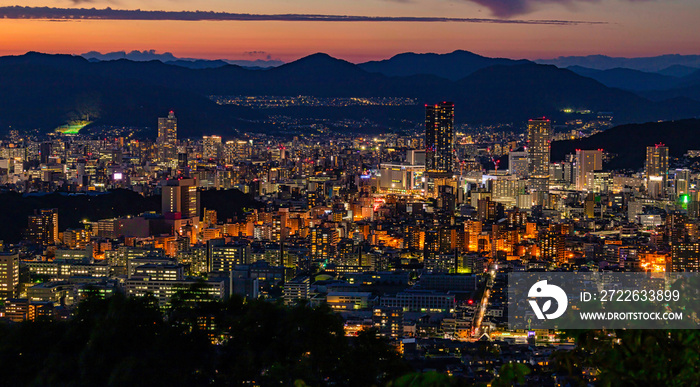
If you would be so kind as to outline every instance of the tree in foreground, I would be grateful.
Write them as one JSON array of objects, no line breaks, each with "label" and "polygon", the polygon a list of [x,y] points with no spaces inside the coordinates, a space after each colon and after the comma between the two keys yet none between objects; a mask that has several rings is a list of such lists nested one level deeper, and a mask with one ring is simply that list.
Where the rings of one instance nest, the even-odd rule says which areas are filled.
[{"label": "tree in foreground", "polygon": [[297,382],[313,386],[379,386],[409,371],[399,354],[374,331],[365,331],[355,338],[345,337],[342,320],[327,307],[310,308],[305,306],[289,307],[263,301],[244,302],[236,297],[224,302],[205,299],[194,299],[186,291],[176,297],[172,307],[162,311],[155,298],[129,298],[118,294],[108,299],[90,298],[80,304],[74,317],[67,321],[0,324],[0,369],[7,385],[62,385],[69,386],[92,385],[116,386],[167,385],[293,385]]},{"label": "tree in foreground", "polygon": [[554,359],[557,374],[567,378],[570,384],[586,385],[591,380],[602,386],[626,385],[633,386],[681,386],[700,385],[700,332],[695,330],[589,330],[585,331],[570,331],[565,334],[576,339],[577,346],[574,350],[557,352]]}]

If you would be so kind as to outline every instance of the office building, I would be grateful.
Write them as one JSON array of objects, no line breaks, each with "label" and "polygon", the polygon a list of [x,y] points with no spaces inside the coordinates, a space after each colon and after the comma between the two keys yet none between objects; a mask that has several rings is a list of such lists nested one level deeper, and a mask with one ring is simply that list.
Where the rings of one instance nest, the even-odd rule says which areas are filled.
[{"label": "office building", "polygon": [[159,155],[159,160],[163,163],[172,165],[177,163],[178,158],[177,139],[177,119],[175,116],[173,111],[170,111],[167,117],[158,117],[158,131],[157,144]]},{"label": "office building", "polygon": [[528,147],[527,149],[529,161],[529,182],[531,192],[536,193],[535,203],[539,205],[544,204],[546,196],[549,190],[549,175],[551,128],[551,123],[549,119],[544,118],[540,119],[531,119],[528,123]]},{"label": "office building", "polygon": [[690,187],[691,171],[687,169],[675,169],[675,175],[674,184],[676,197],[678,197],[682,203],[687,203],[690,199],[684,196],[688,196],[690,192]]},{"label": "office building", "polygon": [[285,283],[283,291],[283,297],[285,305],[292,305],[296,303],[301,300],[308,300],[310,296],[310,278],[305,276],[301,276],[294,279]]},{"label": "office building", "polygon": [[26,240],[33,244],[42,245],[52,245],[59,242],[58,221],[58,209],[37,209],[34,214],[29,216],[25,236]]},{"label": "office building", "polygon": [[86,247],[90,241],[91,232],[87,230],[83,229],[67,229],[61,234],[63,235],[62,240],[63,244],[67,245],[71,249],[82,249]]},{"label": "office building", "polygon": [[207,242],[207,253],[208,271],[213,272],[232,272],[237,265],[243,265],[251,263],[251,252],[248,244],[240,243],[234,243],[224,244],[222,239],[214,239]]},{"label": "office building", "polygon": [[700,244],[696,242],[680,242],[680,243],[671,243],[671,272],[700,272]]},{"label": "office building", "polygon": [[337,230],[328,228],[314,228],[310,230],[310,248],[311,256],[315,259],[329,260],[334,254],[340,238]]},{"label": "office building", "polygon": [[0,299],[3,299],[15,297],[17,293],[19,282],[19,255],[15,253],[0,252]]},{"label": "office building", "polygon": [[226,286],[225,281],[211,280],[207,281],[195,280],[156,280],[152,279],[147,276],[135,276],[125,281],[125,286],[124,286],[127,296],[143,297],[149,295],[156,297],[161,307],[166,305],[175,294],[181,291],[187,291],[191,293],[195,287],[197,292],[192,296],[207,299],[221,300],[227,298]]},{"label": "office building", "polygon": [[26,263],[31,274],[46,276],[52,280],[61,280],[79,276],[82,277],[108,277],[110,274],[110,266],[105,262],[101,262],[96,264],[68,262],[64,261],[30,261]]},{"label": "office building", "polygon": [[411,165],[388,163],[382,163],[380,171],[379,181],[381,189],[386,191],[402,193],[403,192],[415,190],[417,191],[423,189],[423,184],[422,179],[425,169],[423,165]]},{"label": "office building", "polygon": [[589,192],[584,200],[584,214],[586,218],[590,219],[595,218],[596,197],[594,193],[593,192]]},{"label": "office building", "polygon": [[352,292],[336,291],[334,292],[329,292],[326,297],[326,302],[332,310],[343,310],[347,311],[364,309],[368,308],[373,300],[371,292]]},{"label": "office building", "polygon": [[426,153],[425,150],[417,150],[413,149],[406,152],[406,160],[408,164],[416,166],[425,166]]},{"label": "office building", "polygon": [[220,136],[203,136],[203,157],[205,160],[212,159],[216,159],[220,158],[222,151],[222,140]]},{"label": "office building", "polygon": [[199,194],[197,190],[195,179],[170,179],[162,182],[162,213],[165,217],[172,216],[177,217],[177,213],[182,218],[199,218]]},{"label": "office building", "polygon": [[652,198],[656,198],[665,197],[665,190],[667,182],[667,177],[669,165],[669,148],[661,144],[657,144],[653,146],[648,146],[646,151],[645,170],[647,182],[647,191]]},{"label": "office building", "polygon": [[508,156],[509,168],[509,174],[517,176],[519,178],[523,178],[527,177],[528,173],[528,156],[527,152],[523,150],[524,151],[516,151],[510,152]]},{"label": "office building", "polygon": [[380,300],[380,306],[395,307],[404,311],[427,312],[435,313],[452,312],[456,306],[455,294],[449,294],[428,290],[407,290],[396,294],[395,296],[382,296]]},{"label": "office building", "polygon": [[449,175],[453,174],[455,156],[454,115],[454,104],[450,102],[444,102],[436,105],[426,105],[426,171],[432,174],[443,175]]},{"label": "office building", "polygon": [[576,190],[592,190],[588,183],[589,183],[588,174],[589,172],[600,171],[602,168],[602,159],[603,153],[601,149],[597,150],[576,150]]},{"label": "office building", "polygon": [[53,153],[53,143],[49,141],[41,143],[40,148],[40,162],[43,164],[48,164]]},{"label": "office building", "polygon": [[572,184],[575,187],[576,182],[575,169],[574,170],[575,163],[565,162],[554,162],[550,164],[550,189],[552,184],[565,188],[571,188]]}]

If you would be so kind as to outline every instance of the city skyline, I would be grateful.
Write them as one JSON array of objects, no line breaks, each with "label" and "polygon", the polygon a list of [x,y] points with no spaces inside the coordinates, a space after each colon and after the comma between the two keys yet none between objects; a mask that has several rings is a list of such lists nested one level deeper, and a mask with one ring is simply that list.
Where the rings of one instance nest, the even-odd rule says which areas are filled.
[{"label": "city skyline", "polygon": [[[340,362],[331,369],[303,368],[293,378],[317,378],[355,385],[380,384],[411,372],[414,362],[433,364],[440,376],[472,382],[498,380],[505,364],[471,377],[469,367],[502,361],[501,351],[473,358],[476,348],[522,349],[509,358],[527,366],[530,384],[588,377],[576,372],[555,375],[557,353],[588,344],[560,334],[559,327],[525,320],[533,314],[514,300],[509,286],[532,286],[510,280],[525,275],[596,276],[607,281],[618,274],[640,279],[678,272],[697,274],[700,267],[700,245],[697,232],[700,215],[700,150],[682,150],[686,156],[670,159],[683,145],[677,141],[670,147],[644,136],[634,145],[625,136],[624,147],[635,148],[637,168],[616,168],[610,161],[627,155],[589,147],[554,156],[552,143],[590,142],[630,126],[612,127],[610,114],[584,114],[580,120],[556,121],[541,116],[524,122],[521,130],[453,125],[461,107],[450,102],[410,106],[423,114],[424,121],[407,131],[364,136],[350,130],[317,132],[316,136],[240,133],[224,143],[220,136],[179,137],[179,112],[164,110],[152,118],[159,130],[140,135],[125,128],[103,127],[106,132],[48,133],[38,138],[12,130],[0,142],[1,197],[9,202],[0,231],[0,291],[4,297],[0,315],[13,333],[12,323],[43,324],[61,320],[78,325],[84,312],[97,319],[100,314],[82,307],[94,302],[115,309],[120,302],[147,304],[148,312],[116,312],[128,318],[148,314],[152,325],[185,327],[171,341],[199,340],[199,354],[240,349],[238,329],[228,328],[234,314],[255,331],[252,354],[279,329],[241,317],[239,313],[255,313],[263,320],[288,313],[301,318],[324,312],[336,325],[313,329],[313,335],[334,334],[340,342],[330,357]],[[344,344],[364,339],[365,334],[378,343],[364,358],[389,353],[400,367],[392,372],[372,372],[364,382],[342,372]],[[272,360],[266,358],[253,369],[185,362],[189,373],[211,375],[207,384],[247,383],[288,381],[290,371],[269,375],[264,372]],[[459,360],[431,358],[428,354],[446,346],[459,349]],[[698,120],[652,123],[657,133],[676,130],[663,126],[697,125]],[[161,333],[149,333],[128,348],[162,348],[146,340]],[[311,352],[312,338],[302,338],[289,351]],[[629,328],[667,327],[622,321],[615,326]],[[110,354],[114,340],[96,344],[100,354]],[[277,367],[299,367],[296,354]],[[283,325],[292,331],[304,322],[288,318]],[[130,368],[133,380],[155,375]],[[606,364],[590,362],[606,379]],[[669,379],[669,375],[655,373],[642,380]],[[697,320],[687,319],[676,326],[694,328]],[[46,346],[39,356],[50,356],[54,348]],[[499,170],[499,159],[515,163]],[[91,345],[78,337],[76,346]],[[192,318],[178,319],[182,311]],[[291,126],[289,118],[276,118]]]}]

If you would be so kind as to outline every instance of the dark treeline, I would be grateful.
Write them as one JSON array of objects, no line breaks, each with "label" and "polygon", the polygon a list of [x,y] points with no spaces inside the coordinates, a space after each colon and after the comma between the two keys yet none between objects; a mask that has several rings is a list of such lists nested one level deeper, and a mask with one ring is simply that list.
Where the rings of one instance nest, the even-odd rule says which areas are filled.
[{"label": "dark treeline", "polygon": [[[620,330],[567,330],[566,335],[575,339],[577,347],[573,350],[556,352],[552,360],[557,374],[565,376],[571,386],[581,386],[590,385],[590,371],[595,370],[596,385],[606,386],[700,386],[700,331],[696,330],[634,329]],[[588,379],[582,376],[588,374]]]},{"label": "dark treeline", "polygon": [[[17,243],[22,239],[24,230],[27,226],[27,217],[34,213],[34,209],[47,208],[57,208],[59,215],[59,228],[62,232],[65,228],[83,228],[82,220],[94,221],[130,215],[138,215],[145,212],[152,211],[160,213],[161,209],[161,195],[145,196],[133,191],[122,189],[117,189],[105,193],[93,194],[71,194],[55,192],[50,194],[36,195],[24,195],[13,192],[0,193],[0,199],[3,204],[0,214],[0,239],[8,243]],[[201,207],[216,210],[220,220],[225,220],[242,214],[244,208],[254,208],[259,205],[249,196],[238,190],[210,190],[201,192]]]},{"label": "dark treeline", "polygon": [[[246,302],[236,297],[223,302],[191,297],[198,292],[187,291],[176,295],[168,309],[162,310],[154,297],[128,298],[119,294],[108,299],[88,298],[79,305],[73,318],[66,321],[41,321],[17,323],[0,323],[0,367],[4,385],[53,386],[225,386],[251,385],[270,386],[470,386],[466,380],[433,372],[415,373],[394,347],[370,329],[363,331],[356,337],[344,337],[343,320],[326,306],[313,308],[303,305],[291,307],[260,300]],[[577,339],[576,349],[556,352],[551,362],[555,374],[570,385],[589,385],[589,370],[597,371],[596,380],[601,385],[700,385],[700,332],[688,330],[592,330],[566,332]],[[492,386],[528,385],[525,378],[529,371],[527,365],[508,363],[501,367],[496,378],[491,381]]]},{"label": "dark treeline", "polygon": [[223,302],[210,301],[191,304],[174,299],[172,308],[163,313],[154,298],[126,298],[120,294],[107,299],[89,298],[79,305],[75,317],[67,321],[45,322],[30,322],[0,325],[0,367],[5,385],[103,386],[112,385],[144,386],[215,385],[293,385],[302,381],[307,385],[363,386],[380,385],[407,373],[409,369],[396,350],[370,330],[352,338],[345,337],[342,320],[326,307],[312,308],[300,306],[290,308],[264,301],[243,302],[239,297]]}]

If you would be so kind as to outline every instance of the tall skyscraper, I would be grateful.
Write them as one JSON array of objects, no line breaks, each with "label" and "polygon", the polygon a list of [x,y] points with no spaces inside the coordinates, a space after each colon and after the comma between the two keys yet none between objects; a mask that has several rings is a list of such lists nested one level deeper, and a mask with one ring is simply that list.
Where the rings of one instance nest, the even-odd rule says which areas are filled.
[{"label": "tall skyscraper", "polygon": [[588,183],[588,172],[598,171],[602,169],[602,150],[576,150],[576,184],[577,190],[592,190]]},{"label": "tall skyscraper", "polygon": [[172,110],[167,117],[158,117],[158,132],[157,143],[160,161],[164,163],[175,164],[178,158],[177,141],[177,119]]},{"label": "tall skyscraper", "polygon": [[654,146],[647,146],[645,168],[647,183],[647,190],[650,196],[654,198],[665,197],[665,189],[667,182],[669,151],[668,147],[667,147],[662,144],[657,144]]},{"label": "tall skyscraper", "polygon": [[53,143],[49,141],[41,143],[40,148],[40,162],[43,164],[48,164],[53,152]]},{"label": "tall skyscraper", "polygon": [[162,182],[162,211],[163,215],[170,216],[177,213],[181,214],[181,218],[199,218],[199,196],[194,179],[170,179]]},{"label": "tall skyscraper", "polygon": [[538,196],[536,203],[542,205],[544,201],[543,198],[548,194],[549,188],[549,172],[550,154],[551,124],[550,120],[545,118],[539,119],[530,119],[528,123],[528,141],[529,175],[530,190]]},{"label": "tall skyscraper", "polygon": [[449,175],[453,174],[455,156],[454,152],[455,148],[454,143],[455,139],[454,132],[454,104],[451,102],[444,102],[434,105],[426,105],[426,173]]},{"label": "tall skyscraper", "polygon": [[0,252],[0,299],[12,298],[16,296],[17,294],[19,282],[19,257],[17,253]]}]

